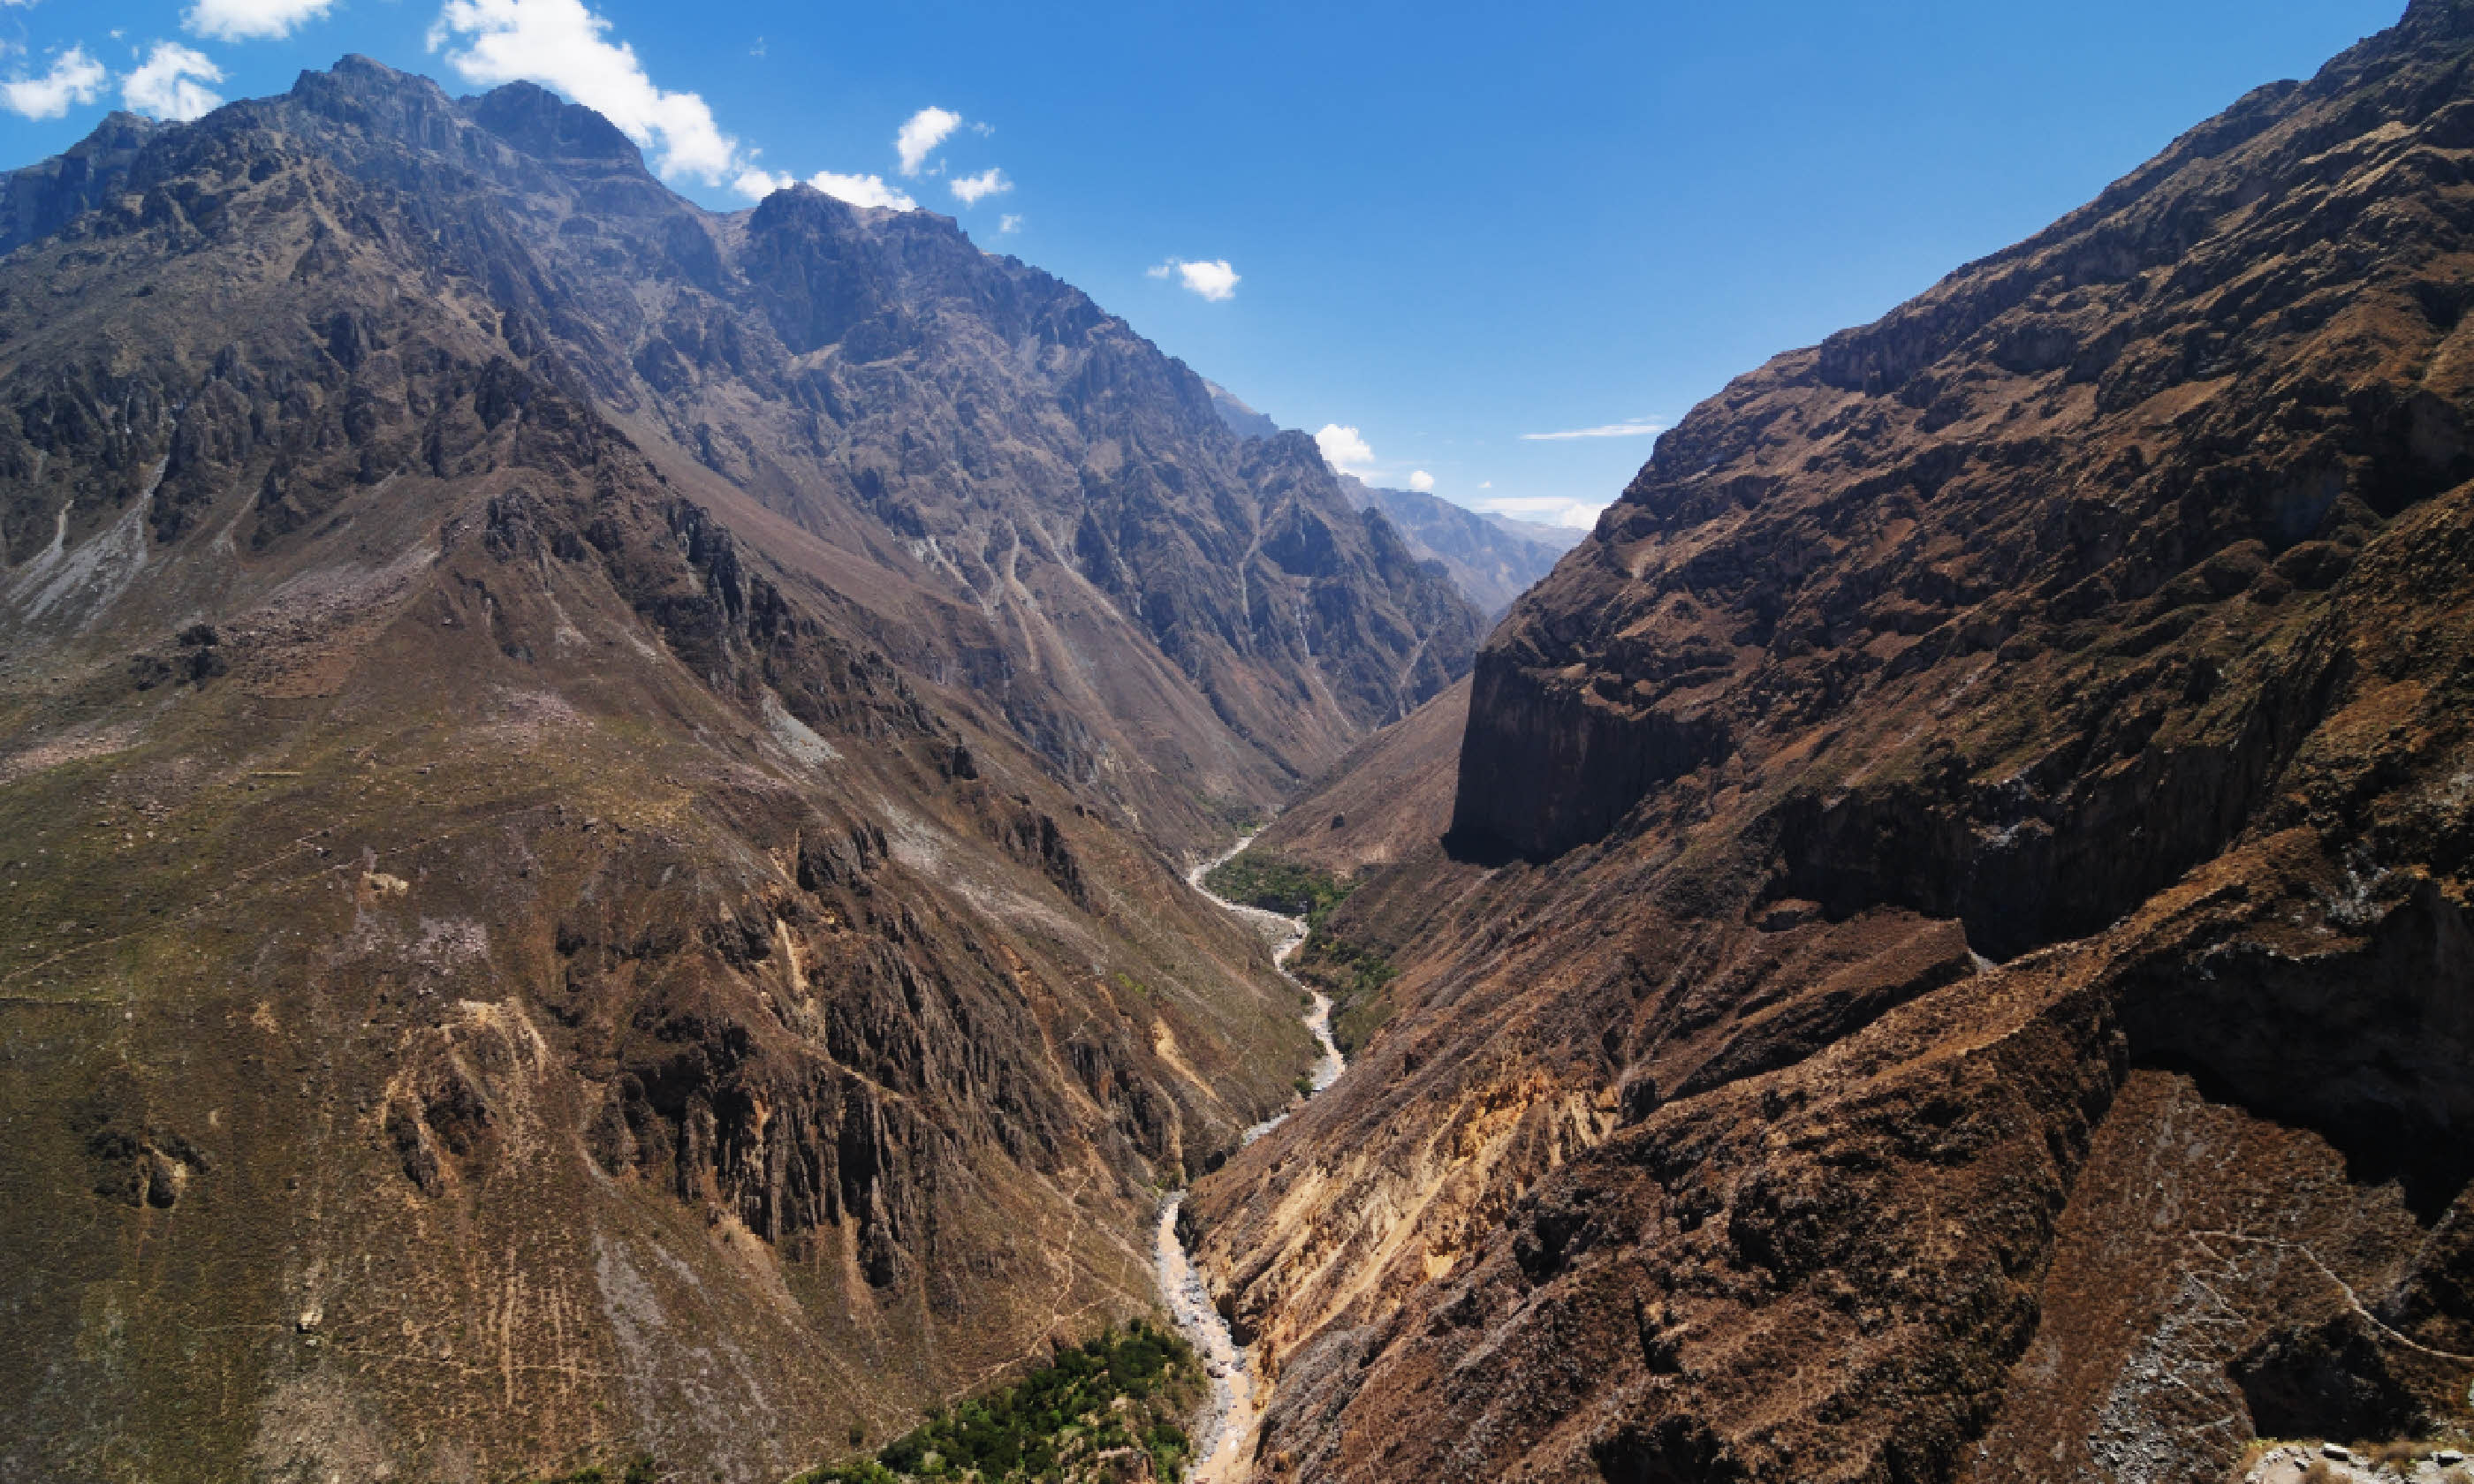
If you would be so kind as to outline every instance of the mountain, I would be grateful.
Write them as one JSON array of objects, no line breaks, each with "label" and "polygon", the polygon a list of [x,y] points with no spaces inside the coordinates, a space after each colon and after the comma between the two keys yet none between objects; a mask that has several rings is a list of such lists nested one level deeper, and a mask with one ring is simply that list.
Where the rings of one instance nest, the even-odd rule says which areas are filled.
[{"label": "mountain", "polygon": [[[2474,1112],[2462,1070],[2474,1051],[2474,4],[2415,0],[2399,23],[2300,82],[2259,88],[2044,232],[1960,271],[1876,323],[1776,358],[1693,410],[1584,541],[1500,623],[1477,659],[1448,805],[1427,778],[1451,748],[1413,718],[1369,745],[1267,843],[1367,874],[1324,927],[1391,963],[1393,1014],[1338,1086],[1201,1183],[1185,1208],[1218,1297],[1276,1379],[1253,1469],[1258,1480],[2222,1480],[2251,1438],[2449,1437],[2474,1425]],[[1328,811],[1368,851],[1312,843]]]},{"label": "mountain", "polygon": [[770,1480],[843,1452],[1155,1301],[1149,1241],[1157,1192],[1225,1159],[1314,1054],[1261,945],[1186,889],[1187,860],[1466,672],[1481,619],[1379,516],[1353,511],[1303,435],[1242,442],[1221,425],[1203,382],[1065,283],[976,248],[945,218],[856,209],[801,187],[723,217],[671,196],[606,120],[524,84],[464,100],[362,59],[181,126],[119,117],[0,191],[0,898],[12,929],[0,944],[0,1475],[29,1479],[520,1477],[637,1448],[722,1480]]},{"label": "mountain", "polygon": [[1440,563],[1466,597],[1491,616],[1500,615],[1524,591],[1547,574],[1567,546],[1533,537],[1496,517],[1476,513],[1428,493],[1369,486],[1354,476],[1341,475],[1344,491],[1357,508],[1379,511],[1404,537],[1418,556]]},{"label": "mountain", "polygon": [[1560,554],[1579,544],[1589,534],[1586,530],[1570,526],[1542,524],[1490,512],[1485,517],[1491,523],[1500,529],[1538,544],[1545,546]]},{"label": "mountain", "polygon": [[[1578,540],[1580,534],[1471,512],[1429,493],[1371,487],[1355,475],[1340,474],[1338,480],[1352,508],[1377,511],[1397,530],[1417,560],[1440,564],[1460,593],[1491,618],[1500,615],[1520,593],[1551,570],[1557,558]],[[1279,436],[1277,423],[1215,383],[1203,383],[1222,423],[1244,440]]]},{"label": "mountain", "polygon": [[1205,379],[1204,386],[1216,414],[1229,430],[1244,439],[1275,438],[1282,431],[1274,420],[1255,409],[1218,384]]}]

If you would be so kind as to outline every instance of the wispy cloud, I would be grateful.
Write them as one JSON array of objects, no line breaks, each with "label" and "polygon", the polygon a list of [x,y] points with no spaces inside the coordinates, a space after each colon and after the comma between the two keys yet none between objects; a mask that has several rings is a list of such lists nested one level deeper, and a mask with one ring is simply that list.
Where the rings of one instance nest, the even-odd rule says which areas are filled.
[{"label": "wispy cloud", "polygon": [[1225,259],[1198,261],[1171,258],[1146,271],[1149,276],[1159,278],[1175,277],[1187,289],[1209,301],[1224,301],[1232,298],[1241,276]]},{"label": "wispy cloud", "polygon": [[201,53],[171,41],[158,41],[141,65],[123,79],[121,93],[124,105],[133,111],[163,119],[186,121],[203,115],[221,104],[220,96],[203,84],[223,81],[223,71]]},{"label": "wispy cloud", "polygon": [[901,173],[908,178],[918,175],[928,156],[952,133],[966,122],[960,114],[941,108],[932,106],[919,110],[902,124],[897,132],[896,144]]},{"label": "wispy cloud", "polygon": [[660,147],[659,171],[665,175],[690,175],[715,185],[747,172],[754,157],[720,129],[709,106],[696,92],[665,91],[654,84],[630,45],[608,39],[609,22],[577,0],[449,0],[427,36],[432,51],[460,42],[460,49],[447,52],[446,60],[467,82],[485,86],[525,80],[550,87],[601,113],[638,143]]},{"label": "wispy cloud", "polygon": [[108,81],[107,69],[75,45],[57,56],[48,71],[37,77],[19,77],[0,84],[0,107],[29,119],[50,119],[64,116],[70,108],[91,104],[99,98]]},{"label": "wispy cloud", "polygon": [[998,229],[1001,234],[1011,234],[1019,231],[1025,219],[1020,215],[1008,213],[1001,216]]},{"label": "wispy cloud", "polygon": [[1592,427],[1518,435],[1521,441],[1552,441],[1645,436],[1654,435],[1664,430],[1664,424],[1649,419],[1630,419],[1625,421]]},{"label": "wispy cloud", "polygon": [[1010,191],[1014,183],[1006,178],[1000,169],[992,167],[976,175],[958,178],[948,181],[952,194],[965,205],[973,205],[986,197]]},{"label": "wispy cloud", "polygon": [[323,16],[331,7],[334,0],[199,0],[182,15],[183,28],[196,35],[226,41],[284,37],[299,26]]}]

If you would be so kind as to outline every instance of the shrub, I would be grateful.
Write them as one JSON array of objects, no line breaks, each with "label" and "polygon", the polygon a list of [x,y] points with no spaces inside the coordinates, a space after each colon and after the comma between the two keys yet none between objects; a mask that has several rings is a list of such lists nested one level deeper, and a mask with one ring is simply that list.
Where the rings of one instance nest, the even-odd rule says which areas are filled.
[{"label": "shrub", "polygon": [[1177,1420],[1201,1399],[1202,1370],[1183,1337],[1136,1321],[1121,1333],[1111,1328],[1086,1343],[1061,1350],[1052,1361],[1012,1385],[946,1409],[933,1409],[921,1426],[889,1444],[873,1460],[804,1475],[799,1484],[896,1484],[903,1479],[976,1476],[986,1482],[1070,1479],[1092,1476],[1076,1467],[1110,1448],[1139,1445],[1151,1453],[1162,1477],[1178,1477],[1192,1447]]}]

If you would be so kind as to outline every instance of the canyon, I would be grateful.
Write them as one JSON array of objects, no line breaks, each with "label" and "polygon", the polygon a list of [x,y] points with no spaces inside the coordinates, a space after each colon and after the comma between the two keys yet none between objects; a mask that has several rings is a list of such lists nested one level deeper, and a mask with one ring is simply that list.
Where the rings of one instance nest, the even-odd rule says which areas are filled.
[{"label": "canyon", "polygon": [[117,116],[0,194],[0,843],[8,932],[0,957],[0,1475],[31,1479],[531,1477],[642,1453],[724,1480],[770,1481],[908,1432],[925,1409],[983,1390],[1110,1322],[1152,1314],[1156,1206],[1290,1101],[1317,1048],[1261,939],[1189,889],[1184,872],[1369,733],[1466,675],[1481,616],[1379,516],[1353,509],[1308,438],[1229,432],[1201,379],[1067,284],[972,244],[948,218],[852,206],[801,186],[724,215],[669,193],[607,120],[525,84],[459,101],[423,79],[354,58],[185,125]]},{"label": "canyon", "polygon": [[[467,99],[361,57],[182,125],[120,114],[0,196],[0,1474],[30,1479],[538,1479],[646,1453],[672,1474],[756,1484],[850,1462],[1126,1319],[1174,1317],[1212,1377],[1197,1477],[1249,1484],[2220,1481],[2309,1463],[2260,1439],[2432,1439],[2474,1433],[2474,0],[2413,0],[2394,28],[2194,128],[2086,206],[1864,325],[1772,359],[1695,408],[1568,552],[1415,492],[1368,487],[1063,283],[926,212],[857,206],[798,185],[728,214],[675,196],[609,120],[523,83]],[[1332,887],[1308,921],[1211,896],[1206,876],[1233,860]],[[1339,1004],[1290,970],[1328,961],[1380,968]]]}]

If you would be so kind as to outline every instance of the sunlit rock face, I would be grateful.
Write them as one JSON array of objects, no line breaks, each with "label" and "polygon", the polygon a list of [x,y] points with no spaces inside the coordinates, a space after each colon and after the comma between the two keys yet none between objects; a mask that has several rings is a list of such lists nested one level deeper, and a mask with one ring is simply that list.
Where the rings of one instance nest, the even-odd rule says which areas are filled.
[{"label": "sunlit rock face", "polygon": [[2474,449],[2466,306],[2474,303],[2474,12],[2421,4],[2309,82],[2261,88],[2030,242],[1964,268],[1909,305],[1746,375],[1667,433],[1631,489],[1480,651],[1459,735],[1414,724],[1379,737],[1258,846],[1369,875],[1329,929],[1390,959],[1396,1010],[1335,1092],[1205,1180],[1188,1204],[1202,1265],[1280,1376],[1256,1468],[1260,1479],[2221,1479],[2252,1434],[2362,1440],[2462,1428],[2474,1359],[2465,1229],[2474,962],[2465,915],[2474,835]]}]

